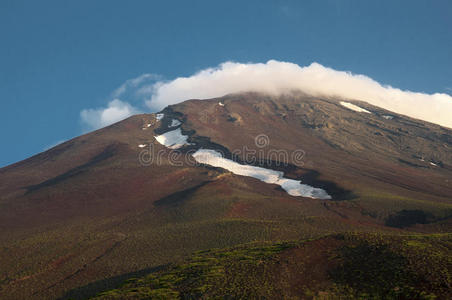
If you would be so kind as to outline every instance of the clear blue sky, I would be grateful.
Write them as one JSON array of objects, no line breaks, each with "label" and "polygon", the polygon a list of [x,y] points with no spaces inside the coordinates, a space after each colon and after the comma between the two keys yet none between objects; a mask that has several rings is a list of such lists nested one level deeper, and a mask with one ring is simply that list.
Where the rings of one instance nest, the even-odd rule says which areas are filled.
[{"label": "clear blue sky", "polygon": [[230,60],[241,62],[265,62],[270,59],[288,61],[303,65],[316,61],[328,67],[365,74],[382,83],[414,91],[452,93],[452,0],[396,1],[339,0],[335,1],[214,1],[114,1],[84,0],[70,1],[0,0],[0,96],[1,106],[0,129],[0,166],[4,166],[39,152],[58,141],[71,138],[82,133],[79,114],[82,109],[104,106],[110,93],[128,79],[147,73],[159,74],[168,79],[178,76],[187,76],[199,70]]}]

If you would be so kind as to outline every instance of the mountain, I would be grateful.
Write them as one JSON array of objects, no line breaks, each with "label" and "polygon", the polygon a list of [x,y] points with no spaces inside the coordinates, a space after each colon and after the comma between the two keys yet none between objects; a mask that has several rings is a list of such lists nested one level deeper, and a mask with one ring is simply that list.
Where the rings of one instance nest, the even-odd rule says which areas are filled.
[{"label": "mountain", "polygon": [[[452,207],[452,130],[436,125],[393,113],[360,101],[312,97],[299,93],[275,97],[257,93],[241,93],[210,100],[191,100],[167,107],[161,113],[137,115],[107,127],[73,139],[23,161],[0,169],[0,266],[0,298],[11,299],[87,298],[104,291],[100,297],[196,297],[200,295],[244,297],[282,295],[309,298],[340,294],[386,296],[398,292],[409,298],[450,295],[450,274]],[[401,273],[400,277],[367,287],[368,277],[357,277],[347,269],[366,274]],[[215,270],[237,270],[242,254],[250,261],[234,275],[205,276],[198,266],[205,264],[209,275]],[[313,285],[302,264],[312,269],[313,263],[305,257],[305,253],[317,253],[313,259],[321,265]],[[222,156],[203,163],[200,148]],[[376,255],[378,260],[367,270],[359,269],[360,264]],[[429,265],[438,270],[436,278],[420,270]],[[167,276],[180,276],[185,280],[183,285],[175,285]],[[130,282],[123,291],[117,289],[126,279],[139,278],[137,283]],[[188,265],[198,271],[192,273],[179,273]],[[229,261],[217,260],[228,253],[234,253]],[[168,281],[165,287],[154,284],[162,278]],[[265,281],[269,289],[255,289]],[[270,272],[261,274],[256,263]],[[327,259],[333,255],[339,257],[330,264]],[[144,284],[147,294],[137,294]],[[277,281],[278,274],[284,274],[285,281]],[[421,257],[424,265],[412,262]],[[299,261],[293,267],[287,261]],[[214,295],[213,290],[225,292]],[[228,278],[220,281],[211,278]]]}]

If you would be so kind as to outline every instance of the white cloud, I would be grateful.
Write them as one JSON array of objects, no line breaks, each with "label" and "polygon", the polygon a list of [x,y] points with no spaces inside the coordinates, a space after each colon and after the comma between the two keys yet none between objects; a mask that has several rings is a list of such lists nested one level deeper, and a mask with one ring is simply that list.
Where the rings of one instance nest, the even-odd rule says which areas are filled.
[{"label": "white cloud", "polygon": [[83,124],[90,129],[96,129],[101,128],[107,126],[124,119],[134,114],[139,113],[139,110],[135,108],[128,103],[122,101],[118,99],[115,99],[109,102],[107,108],[90,109],[86,109],[81,111],[80,116]]},{"label": "white cloud", "polygon": [[226,94],[249,91],[263,92],[275,95],[289,92],[293,90],[301,90],[306,93],[315,96],[330,96],[342,99],[350,99],[361,100],[391,111],[452,128],[452,97],[444,93],[428,94],[401,90],[390,86],[384,86],[366,76],[354,74],[325,67],[317,63],[304,67],[291,63],[271,60],[266,63],[247,64],[231,62],[226,62],[215,68],[209,68],[201,71],[189,77],[181,77],[165,82],[161,81],[150,85],[141,87],[140,92],[144,95],[148,93],[147,106],[154,111],[159,110],[168,105],[178,103],[188,99],[202,99],[218,97]]},{"label": "white cloud", "polygon": [[101,128],[126,118],[141,111],[132,104],[138,102],[140,107],[143,103],[143,96],[138,92],[143,85],[146,91],[145,95],[149,95],[151,91],[149,87],[152,87],[161,77],[154,74],[144,74],[135,78],[129,79],[111,93],[110,97],[111,101],[108,103],[107,107],[103,107],[95,109],[85,109],[80,112],[81,121],[85,130],[93,130]]},{"label": "white cloud", "polygon": [[159,76],[152,74],[144,74],[136,78],[128,80],[112,93],[113,100],[104,108],[83,110],[81,114],[82,122],[90,129],[96,129],[116,122],[140,111],[128,102],[143,104],[144,98],[147,107],[153,112],[158,111],[169,105],[178,103],[190,99],[206,99],[218,97],[232,93],[254,91],[277,95],[283,94],[296,90],[315,96],[335,97],[339,100],[361,100],[382,108],[401,114],[452,128],[452,96],[445,93],[428,94],[401,90],[390,86],[385,86],[366,76],[332,69],[316,63],[303,67],[293,63],[271,60],[266,63],[247,63],[225,62],[214,68],[208,68],[188,77],[179,77],[173,80],[165,81],[161,80]]},{"label": "white cloud", "polygon": [[122,96],[128,89],[135,89],[141,84],[148,81],[152,80],[156,80],[160,79],[160,76],[153,74],[146,73],[139,76],[135,78],[130,79],[123,83],[120,87],[113,91],[112,96],[114,98],[118,98]]}]

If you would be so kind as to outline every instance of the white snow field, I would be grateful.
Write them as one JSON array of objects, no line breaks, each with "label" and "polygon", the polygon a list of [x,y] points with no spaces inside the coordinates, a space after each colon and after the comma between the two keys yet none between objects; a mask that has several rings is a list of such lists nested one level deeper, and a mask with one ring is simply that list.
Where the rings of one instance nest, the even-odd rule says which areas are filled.
[{"label": "white snow field", "polygon": [[280,185],[287,193],[293,196],[297,196],[308,197],[318,199],[331,199],[331,197],[325,190],[304,184],[299,181],[291,179],[283,178],[283,172],[247,165],[243,165],[228,159],[222,157],[221,153],[214,150],[200,149],[194,153],[193,156],[197,162],[226,169],[235,174],[245,176],[253,177],[267,183]]},{"label": "white snow field", "polygon": [[155,136],[155,139],[161,144],[171,149],[176,149],[180,148],[185,145],[189,145],[188,141],[187,143],[188,136],[182,134],[181,130],[182,129],[178,128],[177,129],[165,133],[161,135]]},{"label": "white snow field", "polygon": [[182,124],[179,120],[175,119],[173,119],[169,127],[176,127]]},{"label": "white snow field", "polygon": [[358,106],[348,102],[345,102],[341,101],[340,104],[345,107],[351,110],[358,112],[371,113],[371,112]]}]

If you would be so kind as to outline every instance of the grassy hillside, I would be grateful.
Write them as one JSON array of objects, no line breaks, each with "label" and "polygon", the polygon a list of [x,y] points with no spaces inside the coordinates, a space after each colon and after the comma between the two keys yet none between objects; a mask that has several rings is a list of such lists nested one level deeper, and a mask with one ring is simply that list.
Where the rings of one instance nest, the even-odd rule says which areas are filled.
[{"label": "grassy hillside", "polygon": [[346,234],[328,236],[320,239],[292,242],[257,244],[248,244],[226,249],[216,249],[197,252],[183,263],[169,266],[162,270],[137,278],[130,278],[118,288],[100,293],[93,299],[182,299],[213,298],[248,299],[252,298],[285,299],[310,298],[321,299],[445,299],[451,296],[452,235],[419,235],[403,236],[371,234]]}]

